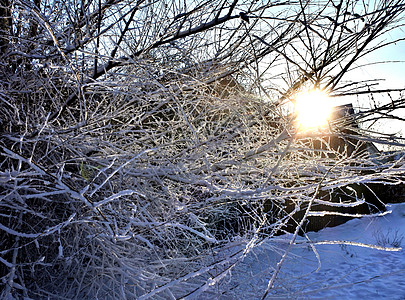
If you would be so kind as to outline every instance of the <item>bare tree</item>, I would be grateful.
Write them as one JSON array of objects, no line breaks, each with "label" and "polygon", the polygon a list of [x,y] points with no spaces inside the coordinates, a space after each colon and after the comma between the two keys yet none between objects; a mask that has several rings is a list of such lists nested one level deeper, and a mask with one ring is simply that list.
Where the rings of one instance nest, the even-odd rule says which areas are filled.
[{"label": "bare tree", "polygon": [[[380,118],[401,119],[394,112],[404,107],[403,90],[383,90],[373,81],[347,82],[345,77],[369,53],[398,41],[382,39],[402,23],[405,1],[257,1],[217,0],[195,1],[111,0],[101,1],[0,1],[0,104],[0,185],[0,274],[3,297],[144,299],[191,298],[205,293],[209,295],[232,294],[233,286],[222,283],[243,258],[263,240],[288,231],[294,233],[262,292],[264,299],[276,282],[278,274],[299,233],[304,232],[308,219],[342,214],[357,217],[367,212],[352,210],[366,203],[359,192],[346,189],[348,185],[382,182],[393,185],[403,183],[404,159],[393,159],[395,153],[371,153],[366,147],[372,142],[401,148],[405,144],[401,137],[372,131],[362,125]],[[287,108],[298,92],[311,88],[322,88],[332,97],[388,95],[389,103],[366,110],[332,120],[327,130],[303,134],[295,122],[296,115]],[[330,197],[337,191],[347,194],[352,201],[337,203]],[[377,213],[384,207],[369,208],[369,212]]]}]

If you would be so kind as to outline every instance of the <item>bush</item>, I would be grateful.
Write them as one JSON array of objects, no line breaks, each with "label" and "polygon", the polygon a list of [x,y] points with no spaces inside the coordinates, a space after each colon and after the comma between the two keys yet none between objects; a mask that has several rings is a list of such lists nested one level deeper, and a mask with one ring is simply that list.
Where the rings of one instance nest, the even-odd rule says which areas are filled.
[{"label": "bush", "polygon": [[[266,22],[272,4],[252,4],[248,16],[238,13],[249,9],[236,1],[208,1],[206,6],[177,7],[170,1],[129,3],[107,1],[102,8],[90,1],[80,10],[70,1],[64,6],[55,2],[55,10],[42,3],[31,4],[16,1],[0,10],[2,20],[12,19],[12,26],[1,26],[0,137],[0,259],[1,297],[130,299],[196,297],[221,282],[238,262],[264,238],[270,238],[284,231],[287,224],[293,225],[291,246],[311,213],[312,204],[351,206],[363,201],[355,195],[351,202],[329,203],[316,197],[320,191],[327,193],[351,183],[380,181],[397,183],[404,161],[389,161],[377,165],[367,152],[357,156],[331,148],[312,147],[314,141],[325,144],[328,136],[344,134],[343,129],[332,124],[329,133],[318,132],[312,136],[300,136],[291,113],[281,104],[298,90],[317,84],[336,87],[346,67],[332,77],[317,78],[316,72],[330,68],[343,53],[350,54],[354,44],[363,51],[370,41],[385,32],[385,25],[395,23],[400,12],[397,6],[385,5],[386,14],[364,12],[376,24],[358,34],[339,28],[325,31],[325,58],[314,70],[302,71],[303,55],[294,55],[295,62],[272,81],[272,74],[260,75],[260,71],[268,62],[261,60],[272,54],[275,70],[281,61],[290,66],[289,46],[302,42],[301,35],[306,25],[291,27],[291,16],[309,15],[320,26],[327,21],[320,15],[287,3],[274,25]],[[400,145],[401,140],[381,136],[379,142]],[[285,88],[277,84],[285,74],[293,81]],[[222,39],[215,44],[207,42],[220,31]],[[269,285],[270,289],[282,264],[281,260]],[[346,38],[334,41],[336,29]],[[335,17],[348,16],[349,6]],[[400,97],[393,102],[400,107],[404,100]],[[357,122],[368,116],[357,114]],[[302,211],[301,218],[295,219],[296,213]],[[364,52],[354,53],[354,60]]]}]

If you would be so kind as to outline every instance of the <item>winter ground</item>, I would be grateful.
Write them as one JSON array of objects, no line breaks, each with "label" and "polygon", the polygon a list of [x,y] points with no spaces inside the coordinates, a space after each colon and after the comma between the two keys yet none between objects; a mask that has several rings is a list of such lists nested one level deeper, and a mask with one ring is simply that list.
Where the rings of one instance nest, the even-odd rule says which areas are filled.
[{"label": "winter ground", "polygon": [[[352,220],[342,225],[332,228],[326,228],[318,232],[308,233],[308,237],[319,256],[319,262],[306,237],[298,237],[281,269],[275,285],[266,299],[399,299],[405,299],[405,251],[402,249],[398,251],[384,251],[375,248],[384,248],[405,247],[405,203],[391,205],[387,208],[393,212],[382,216],[371,216]],[[217,293],[213,289],[203,294],[201,298],[214,299],[260,299],[265,291],[272,272],[272,267],[275,267],[287,248],[292,235],[286,235],[275,239],[265,241],[259,246],[255,248],[232,270],[228,280],[224,280],[217,288]],[[322,241],[345,241],[349,243],[363,243],[377,246],[372,248],[343,244],[315,244]],[[229,291],[225,293],[218,293],[225,290]]]}]

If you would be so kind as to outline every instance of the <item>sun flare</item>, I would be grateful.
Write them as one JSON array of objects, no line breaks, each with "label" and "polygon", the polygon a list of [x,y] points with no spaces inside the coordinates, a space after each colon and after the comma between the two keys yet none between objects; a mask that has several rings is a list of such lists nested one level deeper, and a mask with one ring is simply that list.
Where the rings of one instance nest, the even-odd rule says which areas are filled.
[{"label": "sun flare", "polygon": [[308,91],[297,94],[295,98],[295,110],[297,114],[297,118],[296,120],[300,131],[309,131],[319,129],[326,126],[332,110],[332,104],[326,92],[317,88],[312,90]]}]

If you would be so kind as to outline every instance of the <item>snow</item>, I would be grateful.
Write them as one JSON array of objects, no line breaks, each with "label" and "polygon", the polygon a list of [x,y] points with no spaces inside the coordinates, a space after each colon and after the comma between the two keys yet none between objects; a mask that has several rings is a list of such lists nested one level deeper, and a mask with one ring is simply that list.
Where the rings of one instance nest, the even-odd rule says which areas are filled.
[{"label": "snow", "polygon": [[[405,251],[398,248],[405,247],[405,203],[391,205],[387,208],[392,212],[383,216],[371,216],[352,220],[342,225],[331,228],[326,228],[318,232],[308,233],[308,240],[304,237],[298,237],[281,269],[274,286],[265,299],[368,299],[405,299]],[[217,290],[226,291],[226,293],[206,292],[202,298],[211,299],[259,299],[263,296],[274,269],[287,248],[292,235],[286,235],[266,240],[252,250],[230,273],[227,280],[222,281]],[[345,241],[347,244],[316,244],[324,241]],[[375,245],[375,248],[355,246],[349,243]],[[390,251],[382,251],[383,247]]]}]

